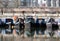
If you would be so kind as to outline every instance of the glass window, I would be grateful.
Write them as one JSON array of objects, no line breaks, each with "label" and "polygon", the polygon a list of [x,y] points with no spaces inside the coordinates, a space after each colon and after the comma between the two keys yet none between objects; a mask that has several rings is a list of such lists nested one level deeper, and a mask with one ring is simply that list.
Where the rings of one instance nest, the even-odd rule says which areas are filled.
[{"label": "glass window", "polygon": [[56,12],[52,12],[52,14],[56,14]]},{"label": "glass window", "polygon": [[26,0],[21,0],[21,6],[26,6],[27,5]]},{"label": "glass window", "polygon": [[56,7],[56,0],[53,0],[53,7]]},{"label": "glass window", "polygon": [[51,0],[47,0],[47,6],[51,6]]},{"label": "glass window", "polygon": [[25,0],[20,0],[23,1]]},{"label": "glass window", "polygon": [[59,13],[60,15],[60,12],[58,12]]},{"label": "glass window", "polygon": [[60,0],[59,1],[59,8],[60,6]]}]

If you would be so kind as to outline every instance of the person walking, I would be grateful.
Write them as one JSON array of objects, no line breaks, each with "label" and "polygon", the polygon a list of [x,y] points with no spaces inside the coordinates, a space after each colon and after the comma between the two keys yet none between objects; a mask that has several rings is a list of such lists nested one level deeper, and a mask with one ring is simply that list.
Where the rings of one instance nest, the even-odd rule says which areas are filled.
[{"label": "person walking", "polygon": [[17,26],[19,21],[18,16],[13,16],[13,26],[12,27],[14,36],[16,33],[17,35],[16,29],[17,29],[16,25]]},{"label": "person walking", "polygon": [[42,19],[40,26],[40,30],[43,35],[46,34],[44,33],[47,27],[46,24],[45,19]]}]

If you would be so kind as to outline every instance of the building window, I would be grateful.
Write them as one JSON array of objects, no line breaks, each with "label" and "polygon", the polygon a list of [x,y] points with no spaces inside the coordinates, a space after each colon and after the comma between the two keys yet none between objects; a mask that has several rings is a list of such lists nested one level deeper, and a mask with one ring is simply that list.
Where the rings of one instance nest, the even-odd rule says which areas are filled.
[{"label": "building window", "polygon": [[51,6],[51,0],[47,0],[47,6]]},{"label": "building window", "polygon": [[60,11],[58,11],[58,14],[60,14]]},{"label": "building window", "polygon": [[26,6],[27,4],[26,0],[21,0],[21,6]]},{"label": "building window", "polygon": [[53,7],[56,7],[56,0],[53,0]]},{"label": "building window", "polygon": [[20,0],[23,1],[25,0]]},{"label": "building window", "polygon": [[60,0],[59,1],[59,8],[60,6]]},{"label": "building window", "polygon": [[56,14],[56,12],[52,12],[52,14]]}]

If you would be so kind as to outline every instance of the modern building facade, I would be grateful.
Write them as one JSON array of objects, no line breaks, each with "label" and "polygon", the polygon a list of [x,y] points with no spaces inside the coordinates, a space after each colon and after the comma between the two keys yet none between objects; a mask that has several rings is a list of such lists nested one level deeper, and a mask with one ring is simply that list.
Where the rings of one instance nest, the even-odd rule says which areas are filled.
[{"label": "modern building facade", "polygon": [[60,4],[60,0],[46,0],[47,7],[60,7],[59,4]]},{"label": "modern building facade", "polygon": [[10,8],[11,7],[39,7],[43,6],[50,7],[60,7],[60,0],[0,0],[0,7],[2,7],[6,6]]},{"label": "modern building facade", "polygon": [[[4,15],[9,16],[7,15],[11,16],[7,13],[13,14],[14,15],[15,14],[19,16],[20,16],[21,13],[22,15],[21,16],[24,14],[22,12],[24,11],[25,16],[26,15],[30,15],[28,14],[32,15],[32,13],[35,17],[35,14],[40,17],[49,17],[53,16],[54,13],[54,17],[58,17],[59,16],[60,18],[60,8],[53,8],[56,7],[60,7],[60,0],[7,0],[9,1],[5,0],[0,0],[0,7],[5,7],[6,6],[8,8],[3,8],[4,14]],[[23,9],[19,7],[40,7],[42,8],[23,8]],[[41,7],[43,6],[47,6],[45,7]],[[9,8],[12,7],[14,8]],[[2,3],[3,3],[3,4],[2,5]],[[0,10],[1,10],[1,9],[0,8]],[[0,11],[0,13],[1,13],[1,12]],[[56,15],[55,16],[55,14],[56,14]]]},{"label": "modern building facade", "polygon": [[32,7],[37,7],[38,5],[38,0],[20,0],[20,4],[21,2],[20,6]]},{"label": "modern building facade", "polygon": [[0,7],[7,8],[13,7],[17,7],[17,0],[0,0]]},{"label": "modern building facade", "polygon": [[[1,8],[1,4],[3,8],[5,4],[6,5],[7,3],[7,7],[22,7],[20,6],[29,7],[37,7],[38,5],[38,0],[0,0],[0,6]],[[3,6],[3,4],[4,4],[4,5]]]}]

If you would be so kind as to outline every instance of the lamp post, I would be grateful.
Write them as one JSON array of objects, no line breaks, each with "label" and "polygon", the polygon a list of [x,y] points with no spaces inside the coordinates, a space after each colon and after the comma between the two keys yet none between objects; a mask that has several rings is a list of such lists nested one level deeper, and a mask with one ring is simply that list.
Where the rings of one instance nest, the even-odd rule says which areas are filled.
[{"label": "lamp post", "polygon": [[3,8],[1,8],[1,12],[3,16]]}]

